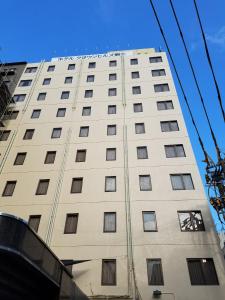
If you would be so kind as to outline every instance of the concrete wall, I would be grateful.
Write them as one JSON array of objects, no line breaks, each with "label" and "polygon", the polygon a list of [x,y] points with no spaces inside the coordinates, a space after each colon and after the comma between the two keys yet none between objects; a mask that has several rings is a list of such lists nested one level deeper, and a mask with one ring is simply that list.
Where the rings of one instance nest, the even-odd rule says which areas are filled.
[{"label": "concrete wall", "polygon": [[[7,180],[18,180],[13,197],[0,197],[0,210],[28,220],[29,215],[42,215],[38,233],[61,259],[90,259],[92,261],[73,266],[73,272],[77,285],[89,296],[103,295],[126,296],[132,292],[133,283],[129,289],[129,277],[132,282],[131,261],[131,249],[133,254],[137,286],[143,300],[152,299],[153,290],[158,289],[168,294],[162,295],[160,299],[177,299],[181,300],[198,299],[224,299],[225,285],[224,266],[202,184],[185,125],[168,63],[165,53],[156,53],[152,50],[146,50],[139,54],[100,58],[89,58],[70,61],[49,62],[27,65],[38,66],[37,72],[29,74],[23,73],[21,79],[32,79],[32,85],[28,87],[16,87],[15,94],[27,94],[25,101],[16,103],[16,109],[20,111],[17,119],[7,123],[11,133],[8,141],[0,142],[1,163],[0,168],[0,192],[2,192]],[[191,286],[186,258],[209,258],[213,258],[220,285],[216,286]],[[177,210],[201,210],[205,227],[204,232],[181,232]],[[164,277],[164,286],[148,286],[146,258],[161,258]],[[117,259],[117,286],[101,286],[101,259],[112,258]],[[172,191],[169,173],[191,173],[195,190]],[[142,211],[156,211],[158,232],[143,232]],[[117,212],[117,233],[103,233],[103,220],[104,212]],[[164,148],[167,144],[183,144],[187,157],[173,158],[166,158]],[[79,213],[77,234],[64,234],[66,213]],[[140,191],[138,175],[151,174],[152,191]],[[177,120],[180,130],[175,132],[161,132],[160,121]],[[105,176],[117,176],[117,191],[110,193],[104,192]],[[47,195],[39,196],[35,195],[39,179],[51,179]],[[83,188],[81,194],[70,194],[71,183],[73,177],[83,177]],[[173,100],[174,110],[157,111],[156,102],[161,100]],[[136,146],[148,146],[148,159],[137,160]],[[117,148],[117,161],[105,161],[106,148]],[[168,83],[170,87],[170,92],[154,93],[153,84]],[[25,163],[21,166],[13,166],[17,152],[27,152]],[[77,149],[87,149],[86,162],[76,163],[75,159]],[[55,164],[44,164],[46,151],[57,151]],[[106,136],[107,125],[117,124],[117,136]],[[145,134],[135,134],[135,123],[145,122]],[[63,127],[60,139],[51,139],[52,128]],[[36,129],[32,140],[23,140],[25,129]],[[152,69],[166,69],[166,76],[152,77],[151,73]],[[79,137],[80,126],[89,126],[89,137]],[[143,104],[143,112],[133,113],[133,102]],[[107,115],[107,106],[117,104],[117,114]],[[92,106],[91,116],[82,116],[82,106]],[[162,56],[163,63],[149,63],[149,56]],[[32,109],[42,109],[39,119],[31,119]],[[59,107],[66,108],[66,116],[58,119],[56,113]],[[132,86],[141,86],[142,94],[132,95]],[[93,98],[84,98],[85,89],[93,89],[94,93]],[[70,98],[66,100],[59,99],[62,91],[70,91]],[[117,96],[108,97],[108,88],[117,88]],[[42,92],[48,93],[44,101],[37,101],[37,95]],[[140,79],[131,79],[131,71],[140,71]],[[117,81],[108,81],[109,73],[117,73]],[[65,76],[73,76],[73,83],[64,85]],[[88,69],[88,62],[96,61],[96,69]],[[76,63],[76,70],[67,70],[68,63]],[[86,82],[87,75],[95,75],[95,82]],[[42,85],[44,78],[51,78],[51,84],[46,86]],[[138,58],[138,65],[130,65],[130,58]],[[109,60],[117,60],[117,67],[109,67]],[[55,65],[55,72],[47,72],[48,65]],[[127,240],[131,232],[133,247],[129,246]]]}]

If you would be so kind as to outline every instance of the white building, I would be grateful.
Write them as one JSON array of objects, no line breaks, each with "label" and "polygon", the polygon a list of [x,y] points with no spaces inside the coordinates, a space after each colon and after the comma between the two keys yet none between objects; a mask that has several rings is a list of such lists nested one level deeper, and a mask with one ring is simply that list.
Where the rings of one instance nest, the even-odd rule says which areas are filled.
[{"label": "white building", "polygon": [[92,260],[72,267],[72,271],[77,284],[88,296],[96,298],[152,299],[154,290],[161,291],[160,299],[171,300],[222,300],[225,296],[225,280],[224,265],[201,180],[181,111],[166,54],[152,49],[142,49],[82,57],[70,57],[44,62],[28,64],[14,93],[16,104],[12,106],[13,113],[2,130],[0,146],[0,210],[28,220],[42,238],[61,259]]}]

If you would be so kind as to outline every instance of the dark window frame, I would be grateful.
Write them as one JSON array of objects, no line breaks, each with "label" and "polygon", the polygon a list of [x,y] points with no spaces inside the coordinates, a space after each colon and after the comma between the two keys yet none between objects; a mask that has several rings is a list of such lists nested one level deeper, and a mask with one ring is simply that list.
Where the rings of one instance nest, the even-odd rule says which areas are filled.
[{"label": "dark window frame", "polygon": [[[164,279],[163,272],[162,263],[162,259],[160,258],[154,258],[148,259],[147,257],[146,261],[147,265],[147,271],[148,285],[153,286],[164,286]],[[159,282],[152,282],[151,279],[149,272],[149,267],[148,263],[152,261],[153,262],[160,262],[160,272],[161,282],[157,281]]]},{"label": "dark window frame", "polygon": [[[108,193],[113,192],[117,192],[117,176],[105,176],[105,190],[104,191]],[[107,179],[109,179],[109,178],[113,179],[111,178],[115,179],[115,189],[113,190],[108,190],[107,187]]]},{"label": "dark window frame", "polygon": [[[9,197],[13,196],[17,182],[16,180],[8,180],[10,181],[6,181],[6,183],[4,189],[2,193],[2,197]],[[12,190],[11,189],[10,193],[6,193],[7,191],[8,185],[13,185]]]},{"label": "dark window frame", "polygon": [[[104,286],[116,286],[117,284],[117,270],[116,259],[103,259],[102,261],[102,265],[101,280],[101,285]],[[115,275],[114,273],[115,277],[114,276],[113,280],[114,278],[113,283],[105,282],[107,281],[103,278],[104,272],[103,267],[104,269],[104,263],[107,262],[113,262],[115,265]]]},{"label": "dark window frame", "polygon": [[[77,149],[76,155],[75,162],[86,162],[87,149]],[[78,160],[79,156],[79,153],[82,153],[80,152],[84,153],[84,160]]]},{"label": "dark window frame", "polygon": [[[67,216],[66,217],[64,229],[64,234],[77,234],[78,221],[79,217],[79,213],[69,213],[65,215]],[[73,232],[72,230],[68,230],[67,223],[69,219],[69,217],[75,217],[75,224],[72,225],[74,225]]]},{"label": "dark window frame", "polygon": [[[208,286],[219,285],[219,281],[213,258],[186,258],[189,275],[191,285],[196,286]],[[201,284],[200,282],[193,282],[194,280],[192,279],[194,279],[191,274],[191,271],[190,262],[198,262],[200,266],[199,274],[200,272],[202,276],[201,280]],[[202,264],[207,263],[202,261],[210,261],[211,263],[211,268],[209,273],[209,269],[206,271],[204,271],[205,269],[204,265]],[[211,282],[207,282],[207,272],[208,274],[210,273],[212,277],[212,271],[214,272],[213,276],[215,281],[213,283]],[[195,278],[196,280],[196,275]]]},{"label": "dark window frame", "polygon": [[[25,161],[27,153],[28,152],[18,152],[14,161],[13,165],[23,165]],[[19,163],[18,164],[19,156],[22,156],[23,157],[22,164],[21,162]]]},{"label": "dark window frame", "polygon": [[[56,156],[57,151],[47,151],[46,154],[44,162],[44,164],[54,164]],[[49,155],[53,155],[54,153],[54,159],[49,161]]]},{"label": "dark window frame", "polygon": [[[104,212],[104,216],[103,229],[103,233],[113,233],[117,232],[117,213],[115,212],[111,212],[112,211],[108,212]],[[106,219],[106,215],[109,214],[107,215],[112,214],[115,216],[115,221],[114,228],[115,226],[114,230],[106,230],[106,221],[105,223]]]},{"label": "dark window frame", "polygon": [[[36,195],[42,196],[47,195],[48,190],[50,181],[50,179],[40,179],[37,186],[35,194]],[[46,187],[47,185],[47,187],[45,191],[43,192],[40,191],[41,187],[42,182],[43,183],[47,183]]]},{"label": "dark window frame", "polygon": [[[142,211],[143,228],[143,231],[146,232],[158,232],[158,228],[156,216],[156,212],[154,211]],[[155,218],[155,229],[153,230],[149,230],[145,229],[144,216],[144,214],[154,214]]]},{"label": "dark window frame", "polygon": [[[72,194],[78,194],[82,193],[84,180],[83,181],[83,177],[74,177],[73,179],[72,177],[72,182],[70,192]],[[75,183],[76,181],[81,183],[81,188],[79,190],[75,191]]]},{"label": "dark window frame", "polygon": [[[181,232],[203,232],[205,231],[205,227],[204,222],[202,215],[201,210],[179,210],[178,212],[177,210],[178,218],[178,219],[180,227]],[[185,229],[183,230],[181,226],[180,214],[182,213],[188,213],[190,216],[191,226],[194,228],[192,229]],[[201,218],[202,223],[196,230],[194,225],[193,223],[193,219],[191,215],[191,213],[199,213],[201,217]]]}]

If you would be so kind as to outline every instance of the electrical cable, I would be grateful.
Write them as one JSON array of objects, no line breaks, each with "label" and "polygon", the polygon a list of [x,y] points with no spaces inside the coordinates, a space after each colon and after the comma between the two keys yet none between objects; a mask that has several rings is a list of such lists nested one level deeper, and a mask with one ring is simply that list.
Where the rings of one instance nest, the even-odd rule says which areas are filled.
[{"label": "electrical cable", "polygon": [[201,148],[204,154],[207,165],[209,165],[208,156],[206,151],[202,140],[196,124],[190,107],[188,100],[183,87],[181,80],[176,67],[175,63],[165,36],[164,32],[159,19],[156,11],[152,0],[149,0],[150,4],[152,8],[158,25],[163,38],[165,44],[170,58],[179,84],[184,98],[186,104],[194,127],[196,131]]},{"label": "electrical cable", "polygon": [[172,11],[181,37],[185,50],[190,66],[194,79],[196,85],[200,98],[202,104],[206,117],[210,130],[212,138],[213,139],[216,150],[217,155],[219,161],[221,158],[220,151],[215,135],[214,131],[213,131],[211,123],[208,115],[203,97],[200,89],[199,85],[194,69],[190,56],[186,43],[184,37],[176,12],[173,4],[172,0],[169,0]]},{"label": "electrical cable", "polygon": [[225,113],[222,102],[222,98],[219,89],[215,74],[212,64],[211,59],[208,48],[205,35],[202,24],[200,17],[199,12],[197,5],[196,0],[194,0],[194,4],[197,16],[198,21],[200,26],[202,36],[204,43],[205,50],[207,58],[212,74],[213,78],[217,93],[218,99],[222,113],[224,121],[225,121]]}]

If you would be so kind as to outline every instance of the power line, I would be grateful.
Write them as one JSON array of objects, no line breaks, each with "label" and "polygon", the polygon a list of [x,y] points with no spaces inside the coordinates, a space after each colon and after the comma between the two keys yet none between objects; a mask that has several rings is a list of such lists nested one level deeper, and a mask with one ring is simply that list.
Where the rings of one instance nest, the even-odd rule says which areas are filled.
[{"label": "power line", "polygon": [[185,50],[187,56],[191,69],[194,79],[196,85],[200,98],[202,104],[206,117],[210,130],[212,137],[213,140],[215,145],[218,158],[219,160],[220,158],[220,152],[216,138],[208,115],[203,97],[200,89],[199,85],[194,69],[190,56],[186,43],[184,37],[176,12],[174,7],[173,4],[172,0],[169,0],[170,4],[175,20],[181,37]]},{"label": "power line", "polygon": [[194,4],[197,16],[197,17],[200,27],[205,49],[207,58],[212,74],[214,82],[217,92],[218,99],[222,113],[224,121],[225,121],[225,113],[222,102],[222,97],[221,97],[218,85],[215,74],[212,64],[208,48],[205,35],[202,24],[199,13],[198,8],[196,2],[196,0],[194,0]]},{"label": "power line", "polygon": [[165,44],[170,58],[179,84],[184,98],[186,104],[194,127],[196,131],[200,145],[204,154],[206,162],[208,163],[208,156],[206,150],[205,150],[203,142],[201,138],[197,127],[191,110],[190,106],[185,93],[181,80],[176,67],[175,63],[165,36],[164,32],[159,19],[156,11],[152,0],[149,0],[150,4],[152,8],[158,25],[163,38]]}]

